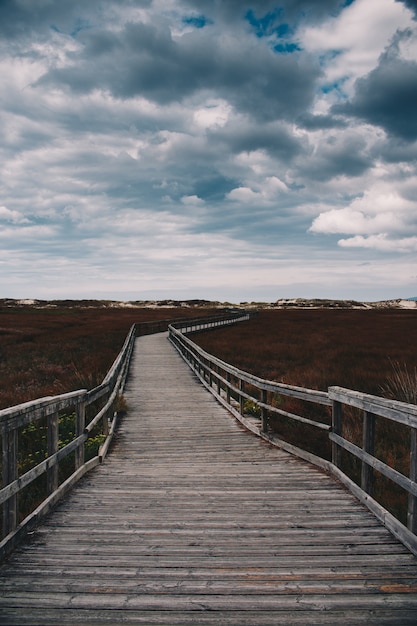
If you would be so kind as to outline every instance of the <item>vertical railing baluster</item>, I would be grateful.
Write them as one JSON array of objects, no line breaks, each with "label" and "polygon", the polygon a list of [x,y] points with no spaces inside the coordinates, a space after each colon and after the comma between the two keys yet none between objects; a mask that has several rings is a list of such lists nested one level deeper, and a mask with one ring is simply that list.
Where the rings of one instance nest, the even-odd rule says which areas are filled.
[{"label": "vertical railing baluster", "polygon": [[[109,407],[109,408],[105,413],[103,416],[102,423],[102,433],[106,438],[109,434],[110,427],[109,422],[109,414],[113,407]],[[111,391],[109,391],[109,398],[111,394]],[[107,399],[106,402],[108,401]]]},{"label": "vertical railing baluster", "polygon": [[[85,399],[81,399],[77,404],[76,411],[76,438],[83,434],[85,427],[85,410],[86,406]],[[85,445],[83,444],[76,449],[75,458],[75,469],[79,469],[83,465],[85,461]]]},{"label": "vertical railing baluster", "polygon": [[[416,483],[417,481],[417,428],[411,428],[410,451],[410,472],[409,476],[412,481]],[[415,534],[417,534],[417,496],[409,492],[408,500],[407,525],[408,529]]]},{"label": "vertical railing baluster", "polygon": [[[332,432],[337,435],[341,436],[342,432],[342,406],[341,402],[334,400],[332,404]],[[332,441],[332,461],[335,466],[339,468],[341,467],[341,451],[340,447],[336,442]]]},{"label": "vertical railing baluster", "polygon": [[[2,480],[3,486],[6,486],[18,478],[17,456],[18,442],[17,430],[13,429],[3,433],[2,440]],[[11,532],[15,530],[17,523],[17,495],[13,495],[4,502],[3,507],[3,538]]]},{"label": "vertical railing baluster", "polygon": [[[47,416],[47,452],[49,457],[56,453],[58,450],[58,443],[59,439],[58,434],[58,413],[55,412]],[[47,470],[47,494],[50,495],[58,488],[58,464],[55,464]]]},{"label": "vertical railing baluster", "polygon": [[[267,433],[268,431],[268,411],[266,407],[262,407],[261,410],[261,428],[263,433]],[[263,389],[261,392],[261,400],[263,404],[267,404],[267,391]]]},{"label": "vertical railing baluster", "polygon": [[[240,414],[243,415],[244,413],[244,397],[241,393],[239,396],[240,412]],[[243,379],[239,379],[239,389],[242,393],[244,390],[244,383]]]},{"label": "vertical railing baluster", "polygon": [[[375,415],[367,411],[363,411],[363,450],[373,456],[374,455],[375,439]],[[361,478],[361,488],[368,494],[372,495],[373,489],[373,468],[362,459]]]}]

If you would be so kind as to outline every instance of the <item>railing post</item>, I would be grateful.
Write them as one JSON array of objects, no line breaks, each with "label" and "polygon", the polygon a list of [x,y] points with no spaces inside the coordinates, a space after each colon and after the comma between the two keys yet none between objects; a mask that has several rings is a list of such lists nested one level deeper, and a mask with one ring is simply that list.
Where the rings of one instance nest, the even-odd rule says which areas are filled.
[{"label": "railing post", "polygon": [[[244,397],[241,393],[239,396],[240,412],[240,414],[243,415],[244,413]],[[242,393],[244,390],[244,383],[243,379],[239,379],[239,389]]]},{"label": "railing post", "polygon": [[[58,413],[55,412],[47,417],[47,449],[48,457],[58,452]],[[55,464],[47,470],[47,494],[50,495],[58,489],[58,464]]]},{"label": "railing post", "polygon": [[[411,428],[410,453],[410,478],[413,482],[417,482],[417,428]],[[410,493],[408,497],[407,528],[415,534],[417,534],[417,497]]]},{"label": "railing post", "polygon": [[[338,401],[334,400],[332,406],[332,432],[337,435],[341,436],[342,432],[342,404]],[[336,467],[341,468],[341,450],[336,442],[332,441],[332,462]]]},{"label": "railing post", "polygon": [[231,398],[230,388],[231,376],[229,372],[227,372],[226,375],[227,384],[226,393],[227,403],[230,404],[230,396]]},{"label": "railing post", "polygon": [[[261,407],[261,428],[263,433],[267,433],[268,431],[268,411],[265,407]],[[263,404],[267,404],[267,391],[263,389],[261,392],[261,400]]]},{"label": "railing post", "polygon": [[[86,405],[85,400],[86,399],[82,398],[77,405],[76,410],[76,438],[83,434],[85,427],[85,411]],[[75,470],[79,469],[85,462],[85,447],[83,443],[76,449],[75,456]]]},{"label": "railing post", "polygon": [[[375,437],[375,415],[367,411],[363,411],[363,450],[373,456],[374,455]],[[373,489],[373,468],[364,461],[362,461],[361,476],[361,488],[368,494],[372,495]]]},{"label": "railing post", "polygon": [[[13,429],[4,433],[2,437],[2,478],[3,486],[6,486],[18,478],[17,457],[17,430]],[[3,538],[16,529],[17,521],[17,495],[12,495],[3,505]]]},{"label": "railing post", "polygon": [[102,421],[102,433],[106,438],[109,434],[110,429],[109,420],[109,414],[110,410],[114,410],[112,404],[107,410],[103,416]]}]

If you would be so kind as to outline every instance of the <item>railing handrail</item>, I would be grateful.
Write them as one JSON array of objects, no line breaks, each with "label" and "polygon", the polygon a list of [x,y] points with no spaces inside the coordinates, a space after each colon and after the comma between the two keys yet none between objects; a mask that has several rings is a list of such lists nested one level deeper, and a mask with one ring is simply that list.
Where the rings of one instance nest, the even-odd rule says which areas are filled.
[{"label": "railing handrail", "polygon": [[379,397],[349,389],[337,386],[332,386],[328,388],[329,398],[333,401],[338,401],[370,412],[374,412],[390,420],[410,426],[417,427],[417,405],[409,404],[401,401]]},{"label": "railing handrail", "polygon": [[[85,394],[85,390],[78,390],[52,396],[48,396],[16,405],[0,410],[0,435],[11,426],[21,426],[26,425],[41,418],[51,413],[64,409]],[[42,411],[42,415],[37,415]]]},{"label": "railing handrail", "polygon": [[[314,463],[333,473],[381,520],[383,524],[417,556],[417,406],[339,387],[333,386],[326,392],[297,387],[260,378],[227,363],[205,351],[185,335],[183,330],[169,326],[169,339],[201,381],[230,412],[251,431],[310,462]],[[406,476],[374,456],[374,425],[376,415],[410,427],[410,477]],[[269,431],[269,413],[277,413],[298,422],[319,428],[327,432],[332,446],[332,461],[325,459],[273,436]],[[372,497],[374,469],[408,492],[407,527]],[[332,421],[331,425],[287,412],[267,402],[267,392],[290,396],[306,401],[332,406]],[[342,405],[348,405],[363,410],[363,448],[357,446],[342,436]],[[341,449],[357,457],[362,464],[361,485],[358,485],[341,470]],[[245,415],[245,403],[249,399],[260,412],[260,422],[256,423]],[[247,383],[258,390],[260,398],[244,389]]]}]

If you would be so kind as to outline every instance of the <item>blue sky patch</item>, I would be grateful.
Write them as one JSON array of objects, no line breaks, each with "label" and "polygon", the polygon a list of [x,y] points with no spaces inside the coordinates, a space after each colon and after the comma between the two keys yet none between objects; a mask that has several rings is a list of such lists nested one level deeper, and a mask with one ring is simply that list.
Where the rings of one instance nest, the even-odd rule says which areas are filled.
[{"label": "blue sky patch", "polygon": [[[288,23],[279,21],[282,18],[283,10],[278,8],[273,11],[266,14],[261,18],[257,18],[252,9],[247,12],[245,17],[254,30],[255,33],[258,38],[269,37],[275,37],[280,40],[288,39],[294,34],[292,29]],[[290,54],[295,52],[301,50],[298,44],[293,42],[284,42],[280,41],[272,47],[274,51],[279,54]]]},{"label": "blue sky patch", "polygon": [[260,18],[256,17],[252,9],[248,10],[245,16],[245,18],[253,28],[257,37],[261,38],[275,34],[280,37],[287,35],[289,30],[288,24],[280,24],[276,25],[278,20],[282,17],[283,10],[279,8],[271,12],[269,12]]},{"label": "blue sky patch", "polygon": [[274,51],[280,54],[290,54],[301,50],[300,46],[298,44],[294,43],[280,43],[276,45],[273,47]]},{"label": "blue sky patch", "polygon": [[344,89],[343,85],[344,85],[346,79],[341,78],[337,81],[325,84],[321,86],[320,90],[323,94],[327,94],[332,92],[336,92],[341,100],[346,100],[348,96]]},{"label": "blue sky patch", "polygon": [[204,28],[206,25],[212,23],[212,22],[203,15],[197,15],[199,16],[194,16],[184,17],[182,20],[184,24],[193,26],[198,29]]}]

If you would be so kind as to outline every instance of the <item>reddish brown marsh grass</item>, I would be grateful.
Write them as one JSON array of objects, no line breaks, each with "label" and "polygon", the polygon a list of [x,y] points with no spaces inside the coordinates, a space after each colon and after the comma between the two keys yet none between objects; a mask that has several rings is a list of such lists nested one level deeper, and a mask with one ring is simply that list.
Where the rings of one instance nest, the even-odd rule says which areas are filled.
[{"label": "reddish brown marsh grass", "polygon": [[392,362],[406,364],[411,371],[416,366],[417,322],[417,311],[400,310],[265,310],[249,321],[230,327],[194,335],[194,341],[209,352],[238,367],[262,377],[308,388],[325,390],[333,384],[373,394],[380,395],[386,380],[392,373]]}]

